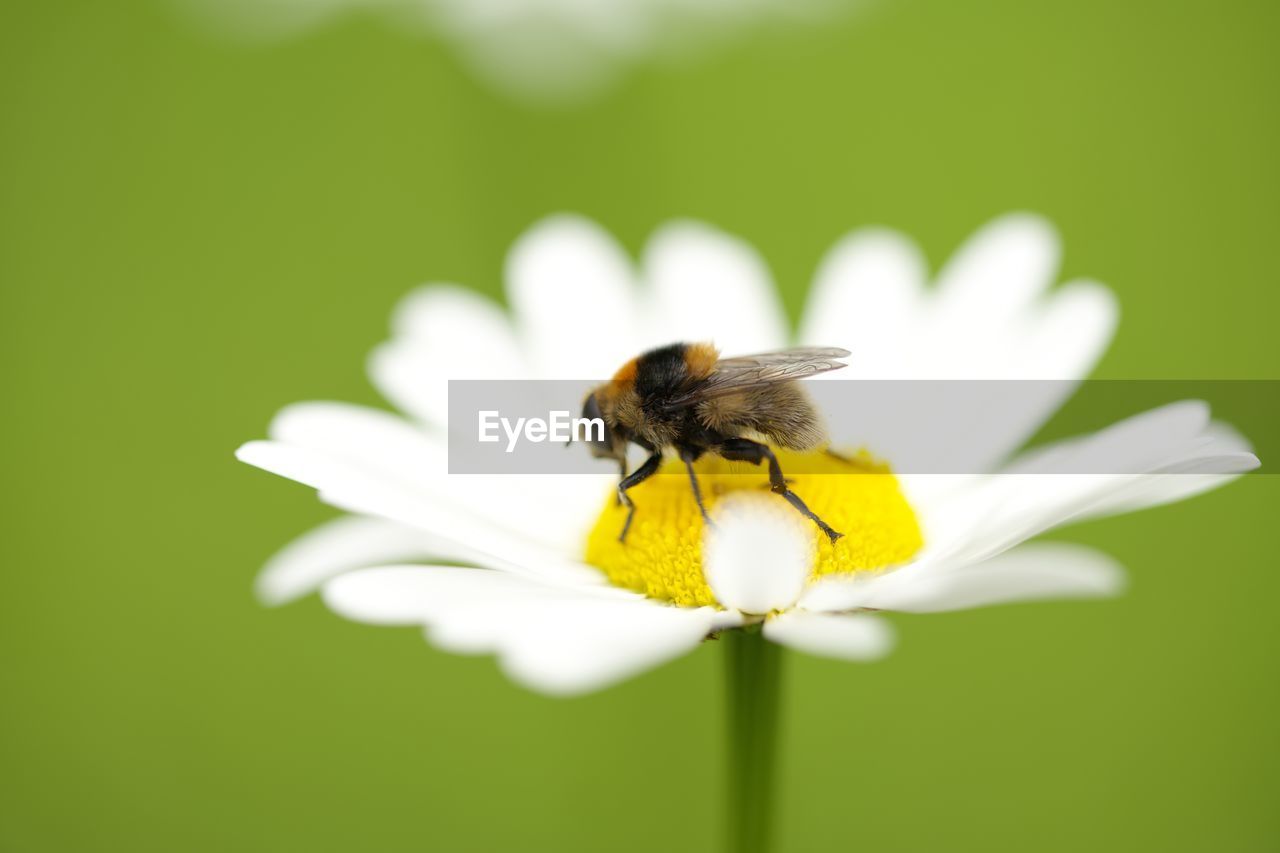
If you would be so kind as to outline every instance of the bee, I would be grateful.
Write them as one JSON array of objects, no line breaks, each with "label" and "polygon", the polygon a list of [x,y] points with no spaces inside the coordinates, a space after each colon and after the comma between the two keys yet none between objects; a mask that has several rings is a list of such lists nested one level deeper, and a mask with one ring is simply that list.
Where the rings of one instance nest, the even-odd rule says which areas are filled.
[{"label": "bee", "polygon": [[[771,445],[796,450],[810,450],[826,443],[827,434],[813,402],[795,380],[846,367],[839,359],[851,355],[846,349],[806,347],[722,359],[711,343],[676,343],[647,351],[623,365],[610,381],[595,388],[584,401],[583,418],[599,419],[605,424],[604,437],[587,442],[593,457],[615,460],[621,469],[616,498],[629,510],[618,539],[624,543],[637,508],[627,492],[657,472],[666,452],[673,451],[684,462],[697,505],[705,521],[710,522],[693,465],[703,454],[714,453],[728,460],[768,465],[770,488],[818,526],[834,542],[842,536],[819,517],[789,487]],[[627,472],[627,445],[636,443],[651,455],[633,472]]]}]

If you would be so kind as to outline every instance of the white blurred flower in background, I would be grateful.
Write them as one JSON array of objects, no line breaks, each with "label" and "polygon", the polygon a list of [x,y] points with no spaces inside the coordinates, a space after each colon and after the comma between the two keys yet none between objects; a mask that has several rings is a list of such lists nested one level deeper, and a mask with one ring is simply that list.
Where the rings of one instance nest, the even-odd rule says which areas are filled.
[{"label": "white blurred flower in background", "polygon": [[823,22],[853,5],[855,0],[177,0],[202,19],[234,33],[252,38],[279,38],[296,34],[349,14],[376,14],[411,32],[433,34],[452,43],[463,60],[478,76],[510,95],[531,102],[573,102],[592,96],[610,85],[625,69],[647,60],[680,59],[702,53],[755,28]]},{"label": "white blurred flower in background", "polygon": [[[641,509],[625,546],[616,541],[623,510],[611,501],[615,472],[595,476],[450,476],[445,435],[448,379],[602,377],[645,348],[681,340],[713,340],[728,354],[776,349],[792,339],[767,268],[750,246],[700,223],[672,222],[653,235],[637,266],[599,226],[572,215],[549,218],[521,237],[507,260],[508,310],[461,286],[429,285],[410,295],[395,313],[392,339],[374,351],[369,368],[374,383],[407,417],[337,402],[288,406],[271,423],[269,441],[250,442],[237,453],[246,462],[314,487],[323,500],[351,513],[302,537],[274,558],[260,577],[259,594],[268,603],[282,603],[319,589],[333,610],[367,623],[423,626],[431,643],[456,652],[496,654],[508,675],[537,690],[567,694],[598,688],[691,650],[711,633],[741,625],[761,625],[766,639],[814,653],[859,660],[882,656],[891,646],[891,627],[875,611],[941,611],[1032,599],[1109,595],[1122,588],[1123,574],[1110,558],[1084,546],[1027,541],[1066,523],[1167,503],[1217,486],[1258,465],[1245,440],[1194,401],[1174,402],[1091,435],[1017,454],[1105,350],[1116,326],[1117,308],[1109,289],[1081,280],[1054,287],[1060,250],[1053,229],[1037,217],[1010,214],[988,225],[967,242],[930,285],[922,253],[904,236],[880,228],[856,232],[839,243],[821,265],[800,326],[798,343],[853,349],[847,376],[865,379],[1052,379],[1048,394],[1027,395],[1025,410],[984,431],[981,473],[960,477],[898,476],[878,470],[796,476],[796,491],[846,537],[833,546],[747,477],[725,474],[713,458],[698,463],[713,515],[723,521],[707,541],[685,477],[653,477],[631,492]],[[1085,475],[1120,458],[1123,473]],[[955,425],[940,419],[937,438],[945,442]]]}]

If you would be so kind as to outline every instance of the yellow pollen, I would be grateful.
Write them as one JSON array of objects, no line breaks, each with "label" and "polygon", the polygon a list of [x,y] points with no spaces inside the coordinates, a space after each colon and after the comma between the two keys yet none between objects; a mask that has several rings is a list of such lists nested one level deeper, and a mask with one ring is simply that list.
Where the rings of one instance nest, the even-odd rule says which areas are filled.
[{"label": "yellow pollen", "polygon": [[[659,473],[629,491],[637,510],[625,543],[617,541],[628,511],[611,496],[587,539],[585,560],[603,571],[613,584],[684,606],[718,605],[702,572],[702,538],[704,525],[682,462],[668,459]],[[780,451],[777,456],[791,488],[817,515],[845,536],[833,544],[815,528],[816,556],[813,576],[882,570],[908,561],[924,543],[919,524],[890,469],[863,454],[846,461],[826,454],[797,454]],[[729,462],[709,454],[694,464],[707,508],[714,520],[716,504],[730,491],[759,491],[793,512],[781,496],[769,495],[767,467]]]}]

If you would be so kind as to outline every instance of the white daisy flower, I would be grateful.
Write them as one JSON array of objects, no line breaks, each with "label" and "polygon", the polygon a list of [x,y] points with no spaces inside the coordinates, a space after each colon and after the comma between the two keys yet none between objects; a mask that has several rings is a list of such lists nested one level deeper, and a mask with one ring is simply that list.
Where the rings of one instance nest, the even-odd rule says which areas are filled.
[{"label": "white daisy flower", "polygon": [[299,32],[351,13],[376,14],[411,32],[436,33],[453,43],[464,61],[484,80],[511,96],[533,103],[581,101],[608,88],[626,69],[651,58],[678,57],[695,54],[751,28],[766,25],[815,23],[828,20],[849,0],[536,0],[177,0],[193,12],[223,28],[254,38],[276,38]]},{"label": "white daisy flower", "polygon": [[431,643],[455,652],[495,654],[513,680],[540,691],[564,695],[597,689],[688,652],[716,632],[747,625],[778,645],[849,660],[874,660],[892,647],[892,629],[876,611],[933,612],[1036,599],[1104,597],[1120,590],[1124,577],[1112,558],[1080,545],[1027,541],[1065,523],[1162,504],[1215,487],[1258,465],[1246,442],[1196,401],[1176,402],[1090,435],[1015,456],[1099,358],[1117,325],[1116,300],[1101,284],[1078,280],[1053,287],[1060,249],[1052,228],[1036,217],[1010,214],[972,236],[930,285],[921,252],[902,235],[879,229],[855,232],[835,246],[821,265],[795,342],[854,350],[847,373],[859,378],[1057,379],[1032,396],[971,452],[987,473],[962,476],[896,476],[877,466],[825,477],[815,461],[793,486],[814,511],[846,535],[834,546],[750,476],[727,474],[727,463],[708,457],[697,464],[715,526],[708,538],[684,475],[654,477],[632,490],[640,511],[624,546],[616,540],[624,509],[614,504],[615,471],[593,476],[449,476],[446,463],[447,379],[605,377],[638,351],[677,340],[714,340],[726,354],[775,349],[793,342],[767,268],[748,245],[702,224],[677,221],[658,230],[635,265],[610,236],[588,220],[564,215],[541,222],[516,243],[507,261],[508,311],[472,291],[446,284],[428,285],[408,296],[395,313],[392,338],[374,351],[369,368],[374,383],[406,416],[339,403],[304,403],[285,408],[270,425],[270,438],[240,447],[239,459],[316,488],[323,500],[352,514],[303,535],[271,560],[258,581],[262,599],[276,605],[319,589],[331,609],[358,622],[423,626]]}]

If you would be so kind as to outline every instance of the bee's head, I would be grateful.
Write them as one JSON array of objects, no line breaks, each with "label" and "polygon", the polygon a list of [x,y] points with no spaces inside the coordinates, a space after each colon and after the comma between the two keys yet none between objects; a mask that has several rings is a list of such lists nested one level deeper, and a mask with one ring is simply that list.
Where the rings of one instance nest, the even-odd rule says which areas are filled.
[{"label": "bee's head", "polygon": [[602,409],[597,391],[588,395],[583,404],[582,417],[590,422],[583,431],[584,439],[593,457],[619,459],[625,452],[625,442],[615,431],[611,425],[611,418],[607,417]]}]

